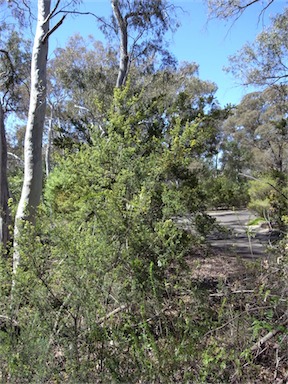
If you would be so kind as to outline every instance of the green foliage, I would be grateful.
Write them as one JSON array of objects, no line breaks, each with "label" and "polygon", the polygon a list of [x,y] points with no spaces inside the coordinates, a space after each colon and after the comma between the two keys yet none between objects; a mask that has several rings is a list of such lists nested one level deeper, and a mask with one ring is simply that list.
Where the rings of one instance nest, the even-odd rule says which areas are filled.
[{"label": "green foliage", "polygon": [[23,113],[23,111],[27,109],[27,105],[23,100],[27,95],[27,90],[24,83],[29,76],[30,54],[31,42],[23,38],[22,34],[4,22],[1,26],[0,31],[0,74],[1,72],[0,81],[0,86],[1,102],[4,112],[14,112]]},{"label": "green foliage", "polygon": [[[197,79],[197,65],[186,63],[176,69],[169,63],[160,70],[147,69],[147,63],[141,63],[149,73],[140,76],[141,68],[131,67],[133,85],[113,91],[117,56],[115,52],[90,39],[95,51],[86,50],[85,41],[75,36],[66,50],[59,50],[50,71],[55,71],[55,78],[51,80],[54,119],[60,125],[58,141],[62,150],[54,154],[55,167],[48,179],[36,226],[25,225],[19,242],[21,262],[11,284],[11,260],[7,251],[0,260],[0,381],[15,383],[165,383],[251,382],[263,371],[269,358],[275,367],[275,348],[266,347],[254,356],[250,347],[264,334],[278,327],[277,351],[282,364],[286,330],[281,324],[287,305],[287,270],[284,265],[286,242],[280,243],[276,262],[266,261],[260,269],[248,269],[238,278],[234,276],[220,280],[206,274],[201,242],[214,226],[214,220],[204,213],[207,205],[233,207],[245,206],[248,200],[246,179],[240,177],[241,172],[251,166],[251,148],[256,143],[261,151],[266,147],[265,164],[269,163],[275,152],[281,154],[286,125],[281,103],[274,102],[274,90],[263,104],[262,95],[252,94],[238,111],[242,119],[244,110],[251,104],[251,108],[241,122],[235,114],[231,123],[237,132],[220,132],[220,125],[231,109],[220,110],[214,98],[215,84]],[[250,185],[251,207],[259,209],[264,200],[266,212],[287,223],[284,200],[286,179],[280,162],[271,166],[271,179]],[[20,177],[17,170],[10,173],[13,204],[19,194]],[[222,150],[221,169],[212,170],[213,155]],[[264,124],[260,128],[251,114],[257,112],[255,106],[260,107]],[[188,229],[180,220],[187,215],[191,219]],[[260,164],[265,159],[256,152],[255,157]],[[195,266],[192,257],[201,254]],[[83,107],[75,113],[75,104]]]},{"label": "green foliage", "polygon": [[288,189],[284,181],[286,178],[283,174],[281,179],[270,176],[263,176],[256,180],[251,181],[249,190],[250,200],[249,207],[255,211],[273,224],[274,224],[285,233],[287,226],[285,222],[285,215],[287,211]]},{"label": "green foliage", "polygon": [[[276,82],[281,83],[286,83],[287,72],[287,68],[283,62],[283,60],[287,55],[288,48],[287,41],[287,33],[288,13],[287,8],[272,18],[271,19],[271,25],[260,33],[252,44],[245,44],[242,49],[230,58],[230,66],[228,70],[241,79],[244,84],[252,84],[260,86],[270,84],[274,85]],[[241,8],[240,5],[238,11],[242,12]]]},{"label": "green foliage", "polygon": [[253,219],[249,221],[247,225],[249,226],[260,225],[263,223],[265,223],[265,221],[263,217],[260,217]]},{"label": "green foliage", "polygon": [[[115,91],[114,102],[107,116],[106,135],[101,135],[97,129],[91,131],[92,145],[81,145],[63,156],[46,183],[44,204],[39,213],[38,228],[24,228],[21,240],[21,262],[14,285],[13,303],[21,333],[8,344],[10,354],[3,364],[15,381],[21,379],[23,383],[58,381],[79,382],[94,382],[96,376],[104,381],[119,382],[136,381],[146,377],[163,382],[172,374],[183,376],[182,367],[184,361],[189,365],[188,352],[204,331],[193,331],[193,323],[188,322],[189,312],[181,312],[180,320],[168,310],[185,283],[185,258],[199,239],[179,227],[176,217],[191,212],[197,216],[196,224],[203,230],[204,225],[201,219],[201,192],[198,188],[197,174],[189,168],[197,139],[197,127],[195,123],[183,123],[178,119],[164,131],[154,121],[154,130],[144,123],[154,116],[142,101],[141,95],[130,97],[127,88]],[[193,299],[194,295],[191,285],[187,287]],[[177,349],[177,359],[171,358]],[[195,306],[201,302],[195,298]]]},{"label": "green foliage", "polygon": [[250,181],[249,195],[251,200],[249,206],[252,209],[256,211],[260,215],[266,217],[271,206],[269,197],[273,192],[273,186],[275,183],[271,177],[267,178],[268,177],[257,180]]},{"label": "green foliage", "polygon": [[[118,201],[119,207],[126,207],[127,212],[139,215],[144,213],[153,218],[156,213],[162,217],[164,213],[167,218],[173,214],[187,211],[187,200],[184,195],[194,190],[193,205],[197,199],[197,177],[188,168],[194,145],[196,132],[196,125],[188,123],[183,127],[178,120],[168,133],[159,131],[155,136],[143,122],[149,119],[150,110],[146,110],[137,98],[127,100],[127,88],[122,92],[116,90],[115,102],[110,111],[108,119],[107,135],[100,135],[96,130],[93,135],[94,146],[84,146],[78,152],[68,156],[55,170],[48,183],[46,190],[46,196],[57,211],[70,212],[84,210],[88,215],[106,200],[108,205],[110,200]],[[88,206],[92,203],[96,208]]]},{"label": "green foliage", "polygon": [[228,208],[233,207],[245,207],[247,204],[249,199],[247,191],[247,185],[244,181],[240,179],[235,181],[228,176],[224,174],[214,177],[208,178],[204,185],[204,188],[207,194],[208,201],[210,206],[214,208],[219,208],[224,207]]},{"label": "green foliage", "polygon": [[221,382],[228,382],[229,378],[228,370],[226,370],[228,362],[235,358],[233,350],[230,350],[221,345],[218,341],[211,337],[207,346],[204,350],[202,356],[202,369],[200,373],[201,383],[209,382],[211,380],[216,381],[221,380]]},{"label": "green foliage", "polygon": [[[210,294],[215,281],[195,281],[191,276],[197,267],[191,266],[195,249],[199,253],[200,235],[206,236],[214,225],[203,212],[209,188],[209,200],[218,192],[229,204],[240,201],[240,186],[225,175],[204,182],[206,169],[200,160],[208,139],[198,127],[200,120],[185,122],[177,117],[163,125],[163,120],[154,120],[155,103],[147,104],[140,94],[132,97],[126,88],[115,92],[114,101],[106,118],[106,133],[102,135],[96,127],[91,127],[91,143],[77,145],[56,159],[58,164],[49,176],[45,188],[45,194],[36,227],[25,226],[20,240],[21,262],[14,280],[12,304],[10,300],[10,264],[3,259],[1,270],[1,309],[8,319],[0,329],[0,371],[3,378],[22,383],[38,383],[65,382],[69,383],[142,382],[168,383],[173,382],[229,382],[232,375],[238,382],[258,371],[249,365],[252,361],[250,347],[263,333],[273,328],[273,323],[283,312],[284,303],[276,294],[278,288],[262,281],[259,289],[246,298],[230,295],[226,280],[217,286],[221,299]],[[189,213],[197,230],[192,234],[182,228],[177,218]]]}]

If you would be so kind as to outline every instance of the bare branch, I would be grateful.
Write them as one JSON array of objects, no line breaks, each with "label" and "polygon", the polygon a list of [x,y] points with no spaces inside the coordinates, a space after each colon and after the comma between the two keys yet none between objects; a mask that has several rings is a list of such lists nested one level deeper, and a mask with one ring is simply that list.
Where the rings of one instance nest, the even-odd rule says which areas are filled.
[{"label": "bare branch", "polygon": [[7,152],[7,154],[15,159],[21,163],[21,165],[24,165],[24,161],[18,156],[15,154],[11,152]]},{"label": "bare branch", "polygon": [[56,23],[57,24],[45,34],[42,40],[43,43],[45,43],[51,34],[61,26],[63,22],[67,15],[65,15]]},{"label": "bare branch", "polygon": [[264,14],[268,8],[274,1],[275,0],[270,0],[266,6],[265,5],[263,9],[262,9],[258,19],[258,23],[260,19],[260,16],[264,15]]},{"label": "bare branch", "polygon": [[0,322],[1,320],[6,322],[9,323],[10,323],[14,326],[18,326],[18,322],[14,319],[4,315],[0,315]]},{"label": "bare branch", "polygon": [[[227,19],[233,19],[233,24],[238,20],[247,9],[255,4],[260,2],[260,0],[252,0],[248,2],[242,4],[236,3],[232,1],[226,2],[228,1],[223,0],[218,3],[218,1],[212,0],[208,0],[208,4],[210,16],[210,21],[212,18]],[[268,4],[264,5],[260,13],[258,19],[259,23],[260,18],[274,1],[275,0],[268,0]]]},{"label": "bare branch", "polygon": [[[15,17],[16,15],[16,17],[18,21],[22,26],[26,25],[24,16],[27,11],[29,15],[29,19],[36,20],[36,19],[32,11],[30,6],[27,2],[26,0],[19,1],[13,0],[9,0],[8,5],[11,10],[12,7],[12,12]],[[23,7],[20,5],[23,4]],[[13,3],[13,7],[12,5]]]},{"label": "bare branch", "polygon": [[95,17],[97,21],[102,23],[106,26],[110,28],[114,31],[115,31],[113,26],[110,24],[106,22],[104,18],[98,16],[92,12],[88,12],[74,11],[59,11],[59,13],[71,14],[80,15],[89,15]]},{"label": "bare branch", "polygon": [[127,309],[128,306],[126,305],[122,305],[120,306],[109,313],[97,321],[97,324],[101,325],[102,324],[111,317],[120,312],[126,309]]},{"label": "bare branch", "polygon": [[44,23],[45,23],[52,18],[56,11],[59,5],[61,0],[57,0],[57,1],[53,9],[49,14],[44,21]]},{"label": "bare branch", "polygon": [[[58,313],[57,313],[55,322],[53,328],[52,332],[49,339],[48,348],[51,346],[54,340],[54,336],[61,330],[58,327],[59,323],[60,321],[60,317],[64,309],[66,309],[67,304],[70,299],[72,293],[70,292],[65,300],[63,300],[63,302],[59,309]],[[57,329],[57,327],[58,328],[58,332]]]},{"label": "bare branch", "polygon": [[260,1],[258,0],[255,0],[251,1],[252,2],[246,4],[243,6],[240,5],[238,6],[241,11],[243,9],[244,10],[253,4],[257,3],[258,2]]},{"label": "bare branch", "polygon": [[8,60],[11,71],[13,73],[15,72],[13,63],[12,62],[10,55],[9,55],[8,51],[4,50],[5,49],[0,49],[0,53],[3,53],[6,57],[7,61]]},{"label": "bare branch", "polygon": [[[235,290],[237,291],[232,291],[228,293],[235,294],[246,294],[255,293],[255,290]],[[218,292],[218,293],[211,294],[208,296],[213,297],[222,297],[226,295],[226,294],[222,292]]]}]

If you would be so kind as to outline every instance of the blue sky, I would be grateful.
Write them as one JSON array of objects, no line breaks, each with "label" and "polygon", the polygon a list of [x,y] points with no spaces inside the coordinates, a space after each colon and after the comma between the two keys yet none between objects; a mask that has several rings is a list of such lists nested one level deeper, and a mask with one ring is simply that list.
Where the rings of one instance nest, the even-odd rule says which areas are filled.
[{"label": "blue sky", "polygon": [[[259,15],[261,11],[261,4],[252,6],[234,23],[217,20],[207,21],[207,10],[203,1],[197,0],[174,0],[173,3],[184,10],[178,12],[181,25],[174,35],[168,38],[171,42],[170,49],[179,61],[192,61],[199,64],[199,78],[215,82],[218,87],[217,98],[222,106],[228,103],[237,104],[248,90],[242,87],[236,79],[223,71],[223,67],[229,65],[228,56],[232,55],[247,42],[252,42],[261,30],[269,25],[271,15],[283,11],[286,1],[277,0],[269,7],[264,16],[259,19]],[[99,30],[94,18],[90,16],[81,16],[77,17],[67,17],[62,26],[51,36],[50,47],[51,56],[55,47],[64,47],[69,37],[76,33],[86,36],[92,34],[96,39],[104,40],[103,34]],[[107,16],[111,11],[110,0],[84,0],[80,10],[93,12],[100,16]]]}]

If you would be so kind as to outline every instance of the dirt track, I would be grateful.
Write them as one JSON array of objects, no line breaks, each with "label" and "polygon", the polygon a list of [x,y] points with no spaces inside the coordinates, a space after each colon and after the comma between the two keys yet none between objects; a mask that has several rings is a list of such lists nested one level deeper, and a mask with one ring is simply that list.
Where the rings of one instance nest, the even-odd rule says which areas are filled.
[{"label": "dirt track", "polygon": [[214,211],[208,212],[209,215],[215,218],[220,225],[227,229],[227,231],[214,233],[213,235],[209,236],[209,239],[213,248],[234,256],[239,256],[245,258],[251,258],[264,257],[267,253],[267,245],[269,244],[270,236],[269,228],[264,228],[260,226],[247,226],[248,222],[256,217],[252,213],[247,210],[232,211],[227,210],[225,211]]}]

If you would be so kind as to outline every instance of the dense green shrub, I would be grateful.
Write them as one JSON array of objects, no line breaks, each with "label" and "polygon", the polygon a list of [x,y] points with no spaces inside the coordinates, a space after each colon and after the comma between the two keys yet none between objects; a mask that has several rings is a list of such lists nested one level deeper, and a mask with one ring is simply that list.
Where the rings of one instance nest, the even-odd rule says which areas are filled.
[{"label": "dense green shrub", "polygon": [[[177,375],[182,375],[183,356],[189,360],[183,345],[192,348],[185,334],[191,334],[191,342],[196,343],[200,335],[198,330],[194,335],[193,325],[183,318],[179,320],[173,313],[178,291],[184,289],[185,258],[198,241],[198,237],[180,228],[176,218],[180,215],[192,212],[202,228],[204,223],[199,219],[203,207],[196,174],[188,169],[195,144],[197,125],[193,123],[183,124],[178,118],[164,131],[157,132],[155,121],[151,132],[149,123],[150,113],[138,97],[129,99],[125,90],[116,90],[115,99],[108,116],[104,135],[95,127],[91,128],[93,145],[79,145],[65,154],[49,177],[45,189],[45,197],[36,228],[27,227],[21,238],[21,263],[14,283],[12,308],[17,314],[17,323],[22,332],[15,336],[11,328],[11,341],[6,348],[10,351],[3,365],[3,377],[9,373],[15,382],[95,382],[95,377],[100,382],[136,382],[142,378],[164,382],[170,374],[170,368]],[[177,348],[177,360],[171,358]],[[194,294],[189,287],[193,301]]]},{"label": "dense green shrub", "polygon": [[[261,371],[263,365],[254,363],[250,347],[277,320],[283,318],[284,290],[280,294],[279,286],[287,277],[279,265],[270,284],[268,271],[256,280],[259,270],[251,278],[241,275],[237,282],[195,276],[207,253],[201,252],[199,234],[205,237],[214,224],[203,212],[205,205],[203,184],[198,169],[191,167],[197,133],[197,124],[185,124],[176,118],[172,125],[158,132],[157,123],[153,122],[153,133],[149,128],[150,111],[142,103],[140,98],[128,99],[125,89],[116,91],[114,103],[108,115],[104,135],[91,126],[93,145],[79,145],[63,155],[47,181],[43,203],[39,210],[36,227],[26,226],[20,239],[21,261],[11,294],[11,264],[9,258],[0,260],[0,307],[5,317],[0,317],[0,381],[11,383],[159,383],[205,383],[210,382],[239,383],[252,378]],[[188,214],[192,217],[193,232],[179,224],[179,216]],[[227,191],[227,201],[239,201],[237,195]],[[279,337],[279,352],[283,353],[284,337]],[[197,264],[192,263],[194,256],[199,254]],[[219,189],[223,186],[219,177]]]},{"label": "dense green shrub", "polygon": [[204,183],[204,188],[206,192],[208,201],[211,208],[230,208],[234,207],[239,208],[246,207],[249,200],[247,182],[246,184],[245,180],[240,179],[236,181],[231,179],[226,174],[222,174],[214,177],[209,177]]},{"label": "dense green shrub", "polygon": [[285,222],[285,215],[287,215],[288,207],[288,199],[287,176],[281,174],[281,178],[277,177],[273,177],[271,176],[262,176],[261,178],[250,181],[249,193],[250,199],[249,208],[257,212],[260,217],[264,217],[273,226],[275,226],[283,232],[284,235],[287,230],[287,225]]}]

